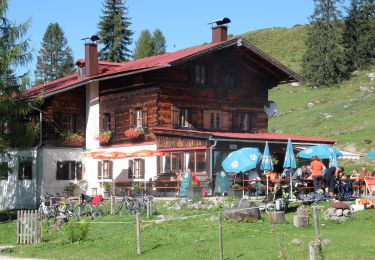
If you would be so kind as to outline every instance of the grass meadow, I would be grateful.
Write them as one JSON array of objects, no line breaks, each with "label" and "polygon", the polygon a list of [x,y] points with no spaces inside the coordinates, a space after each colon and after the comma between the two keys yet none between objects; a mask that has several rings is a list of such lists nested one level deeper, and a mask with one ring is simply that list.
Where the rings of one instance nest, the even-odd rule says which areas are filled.
[{"label": "grass meadow", "polygon": [[[32,257],[42,259],[163,259],[219,259],[218,222],[215,217],[221,211],[191,210],[184,209],[178,211],[166,209],[163,205],[158,205],[158,214],[148,221],[143,215],[141,224],[142,250],[141,256],[137,256],[136,249],[135,218],[131,215],[100,217],[91,222],[87,220],[89,229],[85,240],[70,243],[67,225],[78,227],[79,223],[72,221],[60,230],[52,229],[44,232],[42,244],[17,246],[10,252],[5,252],[6,255],[16,257]],[[288,212],[286,216],[287,222],[283,224],[270,225],[266,212],[262,214],[262,219],[255,223],[236,223],[223,219],[223,237],[224,259],[308,259],[308,242],[314,240],[314,227],[310,224],[307,228],[301,229],[295,228],[292,223],[294,212]],[[342,225],[322,220],[323,209],[319,212],[321,236],[325,244],[323,252],[326,259],[374,259],[375,231],[375,210],[369,210],[357,212],[354,219]],[[16,222],[0,223],[0,245],[14,245],[16,240]],[[171,221],[153,221],[160,219],[160,214]],[[300,244],[295,246],[295,240]]]}]

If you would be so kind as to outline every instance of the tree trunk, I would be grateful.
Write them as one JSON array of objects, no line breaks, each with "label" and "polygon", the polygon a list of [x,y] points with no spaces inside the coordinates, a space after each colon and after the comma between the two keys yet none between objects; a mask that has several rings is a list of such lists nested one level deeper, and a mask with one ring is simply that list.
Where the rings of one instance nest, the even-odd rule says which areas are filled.
[{"label": "tree trunk", "polygon": [[269,216],[270,223],[278,223],[280,224],[285,223],[285,212],[283,211],[276,211],[274,212],[268,212]]}]

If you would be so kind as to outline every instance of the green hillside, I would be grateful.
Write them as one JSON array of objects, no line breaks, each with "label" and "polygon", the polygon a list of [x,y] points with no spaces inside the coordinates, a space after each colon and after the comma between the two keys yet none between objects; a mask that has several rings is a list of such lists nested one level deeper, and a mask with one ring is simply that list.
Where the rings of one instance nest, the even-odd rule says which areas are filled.
[{"label": "green hillside", "polygon": [[[285,133],[309,136],[317,136],[337,140],[337,146],[342,149],[364,153],[375,148],[375,81],[370,81],[366,74],[370,72],[375,72],[375,67],[368,71],[360,71],[349,80],[344,82],[339,87],[321,88],[314,88],[302,86],[292,86],[288,84],[281,85],[269,91],[269,100],[275,101],[278,106],[278,116],[269,120],[269,132]],[[296,26],[292,28],[277,28],[260,30],[247,33],[242,36],[267,53],[297,72],[301,73],[301,62],[305,48],[306,26]]]}]

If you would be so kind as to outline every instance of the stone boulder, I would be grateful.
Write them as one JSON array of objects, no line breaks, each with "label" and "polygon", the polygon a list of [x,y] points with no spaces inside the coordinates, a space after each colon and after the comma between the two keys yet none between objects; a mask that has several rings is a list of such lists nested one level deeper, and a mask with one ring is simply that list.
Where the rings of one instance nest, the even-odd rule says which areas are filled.
[{"label": "stone boulder", "polygon": [[259,220],[260,218],[260,211],[259,209],[254,202],[242,198],[239,202],[237,206],[232,208],[225,208],[223,209],[223,213],[224,217],[230,220],[237,222],[255,222]]}]

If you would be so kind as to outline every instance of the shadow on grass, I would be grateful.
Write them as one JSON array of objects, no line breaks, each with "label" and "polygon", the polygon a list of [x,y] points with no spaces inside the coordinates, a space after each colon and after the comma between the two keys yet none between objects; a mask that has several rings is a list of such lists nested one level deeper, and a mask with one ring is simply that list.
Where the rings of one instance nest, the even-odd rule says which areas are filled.
[{"label": "shadow on grass", "polygon": [[3,210],[1,211],[0,212],[0,223],[3,222],[5,222],[15,220],[17,219],[17,211],[15,210]]}]

